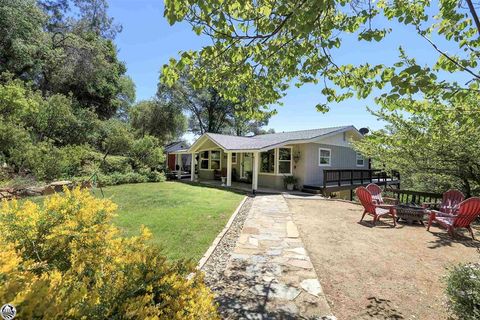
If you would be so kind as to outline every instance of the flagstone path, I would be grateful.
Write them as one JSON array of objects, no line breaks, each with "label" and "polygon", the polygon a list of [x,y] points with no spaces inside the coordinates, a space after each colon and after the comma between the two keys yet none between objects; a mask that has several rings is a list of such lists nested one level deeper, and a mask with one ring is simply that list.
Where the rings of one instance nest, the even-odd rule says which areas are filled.
[{"label": "flagstone path", "polygon": [[336,319],[332,315],[313,266],[303,244],[287,204],[282,195],[258,195],[253,199],[235,247],[228,257],[222,274],[209,282],[217,296],[220,311],[224,319]]}]

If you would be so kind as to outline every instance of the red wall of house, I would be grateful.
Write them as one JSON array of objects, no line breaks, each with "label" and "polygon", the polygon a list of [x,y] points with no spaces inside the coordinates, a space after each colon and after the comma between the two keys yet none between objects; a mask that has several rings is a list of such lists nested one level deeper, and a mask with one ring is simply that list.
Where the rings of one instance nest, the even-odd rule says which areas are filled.
[{"label": "red wall of house", "polygon": [[168,154],[168,168],[171,170],[176,170],[176,163],[175,158],[176,160],[175,154]]}]

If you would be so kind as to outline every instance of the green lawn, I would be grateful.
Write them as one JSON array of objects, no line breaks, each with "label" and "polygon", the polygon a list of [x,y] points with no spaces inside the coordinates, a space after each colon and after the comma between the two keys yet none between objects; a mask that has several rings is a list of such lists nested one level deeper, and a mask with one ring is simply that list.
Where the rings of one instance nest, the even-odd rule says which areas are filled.
[{"label": "green lawn", "polygon": [[[153,235],[153,242],[162,246],[167,256],[172,259],[185,258],[190,258],[196,261],[200,259],[217,235],[221,231],[232,214],[243,198],[243,195],[223,190],[174,182],[132,184],[107,187],[103,188],[104,194],[118,205],[118,215],[113,222],[120,227],[126,236],[139,234],[140,225],[144,225],[150,229]],[[95,195],[100,195],[99,191],[95,189]]]},{"label": "green lawn", "polygon": [[[196,261],[200,259],[224,226],[244,196],[233,192],[218,189],[175,182],[130,184],[115,186],[103,187],[105,198],[109,198],[118,205],[117,217],[113,221],[122,231],[125,236],[138,235],[141,225],[148,227],[153,235],[152,242],[161,246],[168,257],[172,259],[186,258]],[[33,197],[23,199],[22,201],[31,200],[39,204],[43,202],[44,197]],[[100,190],[94,189],[94,195],[101,197]]]}]

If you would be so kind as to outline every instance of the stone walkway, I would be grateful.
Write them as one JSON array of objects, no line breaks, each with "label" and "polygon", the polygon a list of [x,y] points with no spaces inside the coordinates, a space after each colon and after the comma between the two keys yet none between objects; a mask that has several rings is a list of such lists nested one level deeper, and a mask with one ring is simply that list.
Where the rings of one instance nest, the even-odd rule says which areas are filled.
[{"label": "stone walkway", "polygon": [[220,312],[225,319],[334,319],[324,295],[312,264],[300,238],[286,202],[282,195],[262,195],[254,198],[236,245],[228,260],[222,277],[212,284],[220,306]]}]

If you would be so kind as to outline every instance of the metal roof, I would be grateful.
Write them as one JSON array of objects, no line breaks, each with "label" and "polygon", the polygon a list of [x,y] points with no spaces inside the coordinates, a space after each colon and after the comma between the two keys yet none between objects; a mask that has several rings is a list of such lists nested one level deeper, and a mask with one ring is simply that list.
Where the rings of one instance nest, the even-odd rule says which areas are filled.
[{"label": "metal roof", "polygon": [[219,134],[215,133],[206,133],[203,135],[193,144],[191,150],[202,138],[207,137],[220,147],[226,150],[260,150],[272,148],[278,145],[310,140],[336,133],[353,130],[360,134],[354,126],[341,126],[337,127],[324,128],[287,132],[283,132],[246,137]]}]

